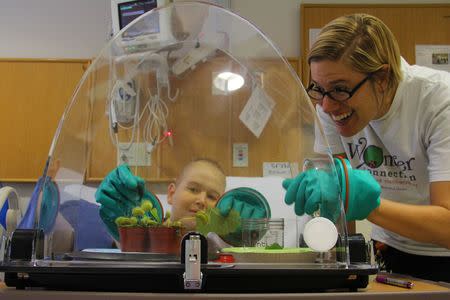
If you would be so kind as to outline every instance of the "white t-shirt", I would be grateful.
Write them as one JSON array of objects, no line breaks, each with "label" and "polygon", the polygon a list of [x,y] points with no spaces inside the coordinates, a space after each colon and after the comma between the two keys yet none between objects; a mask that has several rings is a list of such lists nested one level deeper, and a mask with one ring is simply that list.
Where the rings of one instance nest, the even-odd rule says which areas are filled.
[{"label": "white t-shirt", "polygon": [[[410,66],[402,58],[402,65],[403,79],[399,85],[392,104],[386,115],[379,119],[373,120],[361,131],[352,137],[346,138],[339,135],[331,118],[323,112],[321,107],[317,105],[317,111],[330,147],[333,154],[345,153],[349,159],[353,168],[369,170],[382,187],[381,197],[399,202],[420,205],[430,205],[429,182],[450,180],[450,73],[417,66]],[[450,250],[432,244],[417,242],[373,224],[372,238],[405,252],[419,255],[440,256],[450,256]],[[324,153],[326,149],[321,136],[316,128],[315,151]]]}]

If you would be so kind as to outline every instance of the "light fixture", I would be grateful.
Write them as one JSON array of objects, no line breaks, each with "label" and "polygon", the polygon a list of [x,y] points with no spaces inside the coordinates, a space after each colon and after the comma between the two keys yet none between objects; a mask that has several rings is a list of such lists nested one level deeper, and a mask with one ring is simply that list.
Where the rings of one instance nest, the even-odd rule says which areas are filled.
[{"label": "light fixture", "polygon": [[217,75],[213,80],[213,85],[219,90],[226,93],[234,91],[242,87],[244,83],[244,78],[240,75],[235,73],[229,72],[222,72]]}]

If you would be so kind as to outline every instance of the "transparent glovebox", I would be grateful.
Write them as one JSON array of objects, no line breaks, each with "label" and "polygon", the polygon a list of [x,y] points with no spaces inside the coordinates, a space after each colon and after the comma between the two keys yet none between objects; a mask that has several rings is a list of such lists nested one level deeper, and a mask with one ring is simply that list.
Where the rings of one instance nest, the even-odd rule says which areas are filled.
[{"label": "transparent glovebox", "polygon": [[[113,37],[92,62],[79,83],[59,123],[40,182],[26,211],[15,210],[8,230],[3,233],[3,261],[0,268],[5,274],[5,284],[18,287],[32,284],[49,288],[148,291],[296,291],[320,289],[366,287],[368,275],[376,272],[377,268],[364,261],[352,261],[351,257],[338,172],[330,152],[316,153],[313,146],[315,137],[325,140],[313,107],[295,70],[269,38],[250,22],[222,7],[199,2],[179,2],[151,11],[138,18]],[[113,169],[127,163],[131,172],[145,180],[145,189],[153,194],[161,223],[165,215],[169,221],[157,226],[153,222],[129,224],[128,241],[143,235],[143,240],[127,248],[119,230],[117,223],[105,224],[105,216],[131,218],[131,209],[121,215],[113,208],[103,213],[95,195],[100,183]],[[184,165],[200,158],[219,166],[226,177],[226,184],[220,199],[207,191],[204,206],[185,209],[186,217],[176,212],[173,188],[179,184]],[[324,204],[319,196],[316,211],[300,216],[295,215],[301,197],[290,205],[286,204],[283,180],[307,171],[323,173],[329,179],[316,186],[327,196]],[[185,191],[198,197],[213,179],[207,177],[205,182],[193,180],[195,187],[187,187]],[[176,227],[175,236],[172,232],[158,233],[166,240],[157,240],[152,234],[153,227]],[[116,205],[122,205],[127,193],[122,186],[115,186],[120,191]],[[228,214],[222,212],[227,205],[232,205]],[[166,243],[174,243],[166,249]]]}]

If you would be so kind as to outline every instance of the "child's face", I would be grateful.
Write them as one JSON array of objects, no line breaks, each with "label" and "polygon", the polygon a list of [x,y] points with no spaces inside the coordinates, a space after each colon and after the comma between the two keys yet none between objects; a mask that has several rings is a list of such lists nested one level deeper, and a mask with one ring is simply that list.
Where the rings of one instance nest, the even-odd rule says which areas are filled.
[{"label": "child's face", "polygon": [[[223,174],[214,166],[207,162],[199,161],[193,163],[181,174],[182,178],[175,183],[171,183],[168,188],[168,202],[172,207],[171,220],[179,220],[186,217],[194,217],[197,211],[206,209],[208,207],[214,207],[225,189],[225,179]],[[195,218],[186,220],[181,220],[188,230],[194,229],[195,225]]]}]

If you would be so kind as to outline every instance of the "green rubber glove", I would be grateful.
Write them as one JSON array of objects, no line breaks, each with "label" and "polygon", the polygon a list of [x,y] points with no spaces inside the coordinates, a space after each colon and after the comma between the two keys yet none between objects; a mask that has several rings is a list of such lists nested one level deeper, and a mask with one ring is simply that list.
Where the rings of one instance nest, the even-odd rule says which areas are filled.
[{"label": "green rubber glove", "polygon": [[348,206],[346,212],[346,217],[347,221],[366,219],[369,214],[380,205],[380,200],[381,188],[379,184],[370,173],[370,172],[366,170],[351,169],[348,173],[349,181],[349,193]]},{"label": "green rubber glove", "polygon": [[[225,217],[233,210],[237,211],[242,219],[246,219],[250,218],[254,219],[261,218],[271,218],[271,212],[270,207],[264,196],[254,189],[245,187],[241,187],[230,190],[224,194],[221,197],[216,205],[221,215]],[[240,225],[236,231],[225,236],[220,237],[226,242],[234,246],[242,246],[242,228]]]},{"label": "green rubber glove", "polygon": [[295,212],[298,216],[306,213],[311,215],[320,208],[320,215],[334,222],[339,218],[341,205],[340,201],[339,192],[343,199],[346,197],[345,169],[347,173],[348,183],[348,198],[347,202],[346,219],[348,221],[365,219],[369,215],[371,211],[378,207],[380,203],[381,188],[377,182],[368,171],[362,170],[352,169],[347,159],[343,161],[339,159],[335,159],[335,165],[337,169],[338,179],[332,173],[323,170],[311,169],[303,172],[293,179],[287,179],[283,181],[283,186],[287,191],[285,197],[285,203],[289,205],[295,203]]},{"label": "green rubber glove", "polygon": [[227,216],[232,209],[238,212],[241,218],[270,218],[271,214],[270,207],[265,197],[255,190],[254,189],[241,187],[239,188],[233,189],[227,192],[221,197],[216,206],[219,210],[222,216]]},{"label": "green rubber glove", "polygon": [[143,199],[147,199],[151,201],[154,207],[157,209],[159,217],[162,219],[163,215],[163,209],[161,204],[157,198],[151,193],[145,189],[145,181],[141,178],[132,174],[132,173],[128,166],[124,164],[111,171],[104,179],[101,183],[95,194],[96,202],[101,203],[99,213],[108,230],[112,237],[118,240],[119,236],[117,226],[115,223],[116,218],[120,216],[130,216],[133,208],[139,205]]},{"label": "green rubber glove", "polygon": [[337,220],[340,214],[339,185],[337,179],[330,173],[324,170],[310,169],[299,174],[296,178],[290,179],[285,179],[282,184],[286,190],[285,203],[289,205],[294,204],[295,213],[300,216],[305,213],[312,215],[318,210],[320,209],[320,215],[334,222]]}]

